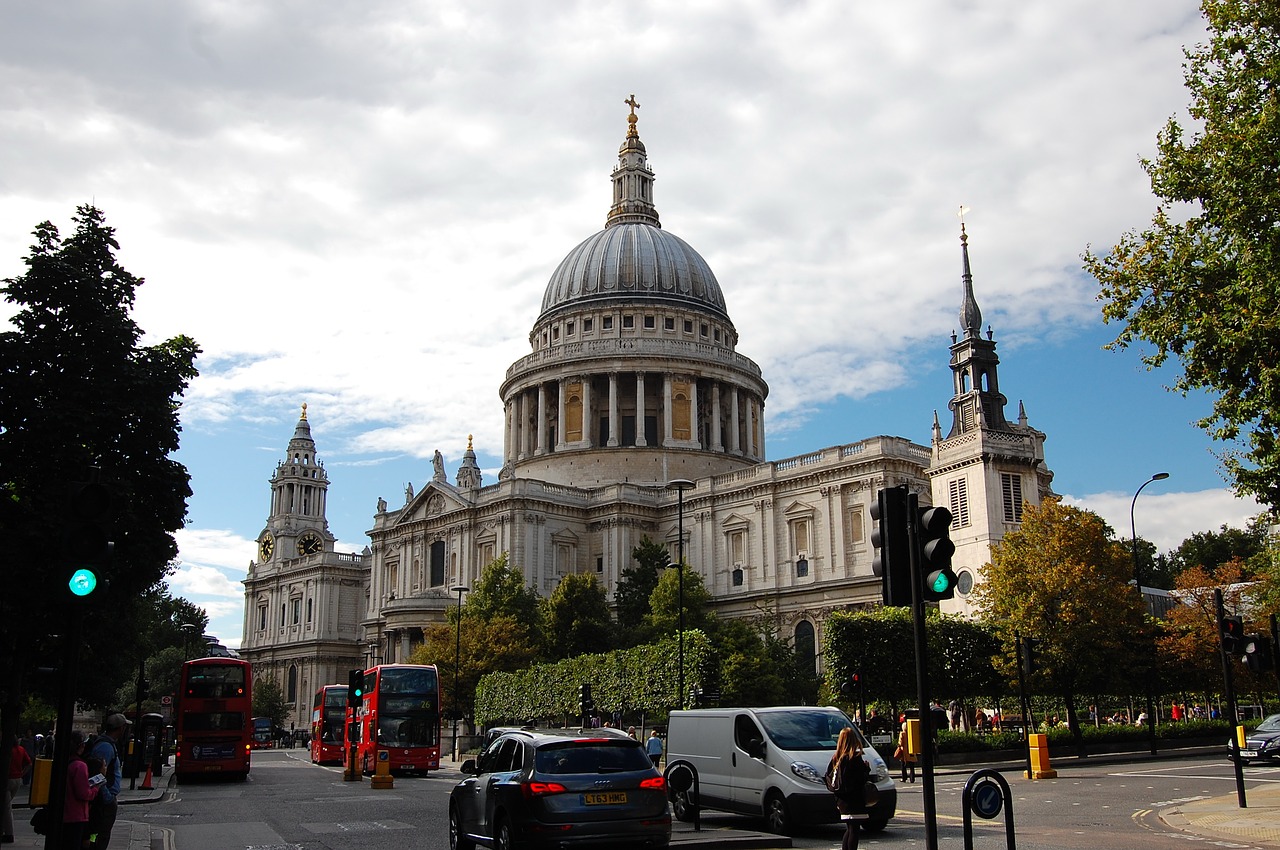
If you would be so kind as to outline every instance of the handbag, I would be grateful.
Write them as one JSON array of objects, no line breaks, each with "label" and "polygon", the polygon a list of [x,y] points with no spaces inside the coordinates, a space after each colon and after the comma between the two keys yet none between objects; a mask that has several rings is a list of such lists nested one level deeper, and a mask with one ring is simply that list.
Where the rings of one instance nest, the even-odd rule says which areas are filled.
[{"label": "handbag", "polygon": [[878,802],[880,793],[878,788],[873,781],[868,780],[865,784],[864,789],[864,804],[866,808],[874,807]]},{"label": "handbag", "polygon": [[42,807],[35,810],[30,820],[30,824],[37,835],[47,836],[51,825],[50,820],[50,816],[48,807]]}]

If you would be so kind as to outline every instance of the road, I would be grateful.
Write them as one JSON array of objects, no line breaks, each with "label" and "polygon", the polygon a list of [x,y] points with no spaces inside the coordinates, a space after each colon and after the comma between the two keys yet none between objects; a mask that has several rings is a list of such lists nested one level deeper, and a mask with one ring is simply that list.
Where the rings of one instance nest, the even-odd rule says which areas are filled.
[{"label": "road", "polygon": [[[310,765],[305,750],[255,752],[251,777],[244,782],[175,785],[161,803],[128,808],[129,820],[144,820],[152,827],[153,847],[168,850],[358,850],[390,847],[447,850],[447,795],[458,776],[450,769],[428,777],[396,777],[393,790],[372,790],[368,781],[343,783],[339,769]],[[1255,845],[1209,841],[1172,830],[1160,823],[1156,812],[1180,802],[1235,793],[1231,765],[1224,759],[1199,758],[1132,765],[1071,762],[1057,765],[1060,778],[1032,782],[1010,773],[1017,847],[1023,850],[1123,848],[1127,850],[1170,850],[1194,843],[1248,850]],[[899,786],[899,815],[884,832],[862,837],[862,848],[921,848],[925,847],[920,783]],[[963,848],[961,793],[967,775],[943,774],[937,778],[939,847]],[[840,845],[841,827],[821,825],[793,837],[793,845],[804,850],[829,850]],[[974,819],[975,848],[1006,848],[1003,821]],[[758,820],[707,812],[703,819],[704,830],[763,828]],[[1280,782],[1280,767],[1246,767],[1248,786]]]}]

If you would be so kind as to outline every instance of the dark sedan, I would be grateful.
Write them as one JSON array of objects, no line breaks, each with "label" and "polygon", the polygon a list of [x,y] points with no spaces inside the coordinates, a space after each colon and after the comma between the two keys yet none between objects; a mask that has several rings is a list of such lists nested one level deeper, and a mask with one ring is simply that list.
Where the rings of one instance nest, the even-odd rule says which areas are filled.
[{"label": "dark sedan", "polygon": [[470,850],[478,843],[500,850],[559,847],[591,843],[665,849],[670,841],[671,821],[665,781],[638,741],[625,736],[595,734],[591,732],[511,730],[492,742],[477,759],[467,759],[460,768],[465,777],[451,792],[449,810],[450,850]]},{"label": "dark sedan", "polygon": [[[1251,760],[1265,760],[1280,761],[1280,714],[1275,714],[1268,717],[1253,730],[1246,735],[1245,747],[1240,751],[1240,757],[1243,764]],[[1232,749],[1233,742],[1228,740],[1228,749]]]}]

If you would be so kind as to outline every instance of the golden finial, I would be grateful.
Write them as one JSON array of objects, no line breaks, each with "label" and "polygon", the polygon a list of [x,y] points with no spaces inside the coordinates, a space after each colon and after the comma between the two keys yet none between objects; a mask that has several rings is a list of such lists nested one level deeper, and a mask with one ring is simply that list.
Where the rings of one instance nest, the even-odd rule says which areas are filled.
[{"label": "golden finial", "polygon": [[301,419],[305,421],[307,418],[307,403],[303,402],[301,406]]},{"label": "golden finial", "polygon": [[473,451],[473,435],[469,434],[468,437],[468,446],[467,451]]},{"label": "golden finial", "polygon": [[957,216],[960,217],[962,234],[965,232],[964,216],[972,209],[962,204],[958,208]]},{"label": "golden finial", "polygon": [[627,120],[629,125],[627,133],[628,137],[638,137],[636,126],[638,119],[635,110],[641,106],[636,100],[634,94],[631,94],[628,99],[623,102],[630,106],[631,110]]}]

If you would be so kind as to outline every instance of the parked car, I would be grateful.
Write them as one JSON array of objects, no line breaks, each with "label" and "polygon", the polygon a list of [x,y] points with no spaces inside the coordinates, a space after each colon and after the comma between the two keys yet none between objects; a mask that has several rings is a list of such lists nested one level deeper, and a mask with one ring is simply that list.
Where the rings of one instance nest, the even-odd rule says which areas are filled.
[{"label": "parked car", "polygon": [[[1245,746],[1240,752],[1241,763],[1247,764],[1251,760],[1261,760],[1280,761],[1280,714],[1273,714],[1265,719],[1252,731],[1247,733],[1246,737]],[[1234,747],[1233,739],[1229,739],[1227,743],[1229,752],[1233,751]]]},{"label": "parked car", "polygon": [[449,796],[450,850],[471,850],[477,843],[501,850],[593,843],[664,849],[670,842],[671,820],[665,779],[653,765],[642,744],[624,734],[599,734],[602,730],[535,730],[513,729],[503,732],[474,759],[466,759],[460,769],[465,778],[456,785]]}]

